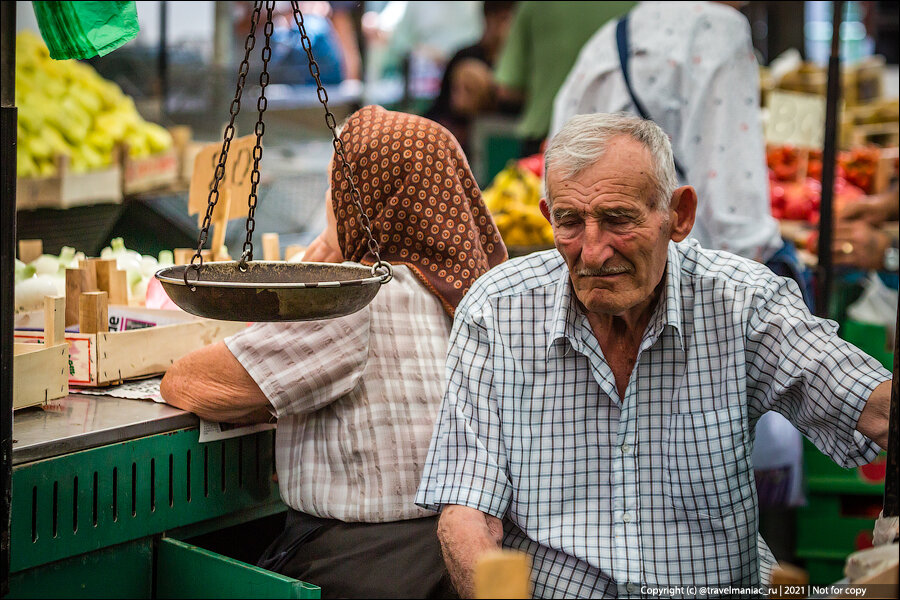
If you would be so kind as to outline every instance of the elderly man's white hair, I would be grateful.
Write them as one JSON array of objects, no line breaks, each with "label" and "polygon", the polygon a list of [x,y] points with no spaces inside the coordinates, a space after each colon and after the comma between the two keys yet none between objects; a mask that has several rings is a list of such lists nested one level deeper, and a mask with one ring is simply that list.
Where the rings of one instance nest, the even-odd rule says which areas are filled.
[{"label": "elderly man's white hair", "polygon": [[623,113],[610,114],[596,113],[573,116],[551,140],[545,152],[545,194],[548,204],[553,204],[548,182],[548,175],[552,170],[558,177],[567,178],[575,176],[599,160],[613,139],[623,135],[642,143],[649,151],[654,162],[652,175],[656,189],[653,207],[665,211],[678,184],[671,145],[668,137],[658,125],[651,121]]}]

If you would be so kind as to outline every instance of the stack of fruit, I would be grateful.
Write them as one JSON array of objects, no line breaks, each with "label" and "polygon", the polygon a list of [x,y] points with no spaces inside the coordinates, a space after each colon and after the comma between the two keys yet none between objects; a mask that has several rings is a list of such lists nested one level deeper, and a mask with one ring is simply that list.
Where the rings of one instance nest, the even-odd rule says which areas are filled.
[{"label": "stack of fruit", "polygon": [[75,60],[58,61],[51,59],[43,41],[34,33],[24,30],[16,37],[16,69],[15,92],[18,109],[17,144],[17,171],[19,177],[48,177],[56,174],[56,160],[58,156],[68,156],[70,171],[78,173],[104,168],[112,163],[115,144],[128,144],[130,156],[138,158],[165,151],[172,146],[172,137],[166,129],[156,124],[144,121],[139,114],[132,99],[124,94],[118,85],[104,79],[90,66]]},{"label": "stack of fruit", "polygon": [[492,214],[502,237],[507,246],[516,247],[550,247],[553,243],[553,235],[551,227],[541,214],[539,206],[541,195],[541,179],[531,170],[517,164],[511,164],[496,175],[491,184],[483,193],[484,200]]},{"label": "stack of fruit", "polygon": [[[779,219],[805,221],[814,224],[818,223],[821,192],[822,155],[820,150],[808,150],[786,145],[782,146],[770,146],[767,150],[767,161],[769,169],[770,199],[772,214]],[[839,213],[842,206],[873,192],[874,172],[878,157],[878,149],[862,148],[840,153],[834,184],[834,210]]]}]

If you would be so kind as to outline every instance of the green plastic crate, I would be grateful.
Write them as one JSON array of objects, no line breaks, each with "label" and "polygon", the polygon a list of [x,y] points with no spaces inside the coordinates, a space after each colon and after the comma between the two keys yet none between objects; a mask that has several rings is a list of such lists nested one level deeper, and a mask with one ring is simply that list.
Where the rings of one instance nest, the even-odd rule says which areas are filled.
[{"label": "green plastic crate", "polygon": [[893,355],[888,343],[888,333],[885,327],[847,319],[842,322],[840,334],[841,338],[856,346],[877,360],[888,370],[893,370]]},{"label": "green plastic crate", "polygon": [[823,454],[808,440],[804,439],[803,458],[804,471],[808,491],[815,493],[844,494],[872,494],[883,495],[886,470],[886,453],[882,452],[873,462],[865,466],[849,469],[845,469],[837,465],[827,456]]},{"label": "green plastic crate", "polygon": [[844,560],[834,559],[807,559],[804,566],[809,576],[809,585],[831,585],[844,578],[843,567],[844,569]]},{"label": "green plastic crate", "polygon": [[876,495],[868,496],[856,494],[810,494],[807,505],[797,510],[797,542],[796,555],[807,560],[822,559],[837,561],[842,565],[848,555],[859,550],[871,547],[874,523],[882,504],[882,497]]}]

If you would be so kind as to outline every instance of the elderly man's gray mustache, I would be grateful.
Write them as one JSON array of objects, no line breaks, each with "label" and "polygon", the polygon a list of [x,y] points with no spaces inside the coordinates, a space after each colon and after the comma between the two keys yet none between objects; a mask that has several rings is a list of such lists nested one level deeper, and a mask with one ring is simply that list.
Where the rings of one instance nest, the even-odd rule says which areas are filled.
[{"label": "elderly man's gray mustache", "polygon": [[585,268],[576,270],[575,275],[581,277],[599,277],[633,272],[633,268],[627,265],[613,265],[609,266],[605,266],[598,269],[591,269]]}]

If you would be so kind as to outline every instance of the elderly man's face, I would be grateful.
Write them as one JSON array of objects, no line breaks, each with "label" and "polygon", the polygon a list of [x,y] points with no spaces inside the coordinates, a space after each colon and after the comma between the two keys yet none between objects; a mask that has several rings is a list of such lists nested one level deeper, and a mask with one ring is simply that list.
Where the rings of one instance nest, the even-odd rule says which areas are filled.
[{"label": "elderly man's face", "polygon": [[[655,185],[650,175],[653,163],[651,154],[641,143],[623,135],[612,140],[601,159],[574,177],[564,180],[552,172],[547,174],[552,206],[542,199],[541,208],[553,227],[556,246],[566,261],[577,297],[591,314],[619,316],[633,309],[640,310],[651,299],[665,269],[669,239],[679,241],[687,235],[693,222],[693,210],[691,206],[689,224],[678,215],[677,205],[662,211],[654,206]],[[678,188],[675,205],[684,190],[689,188]]]}]

